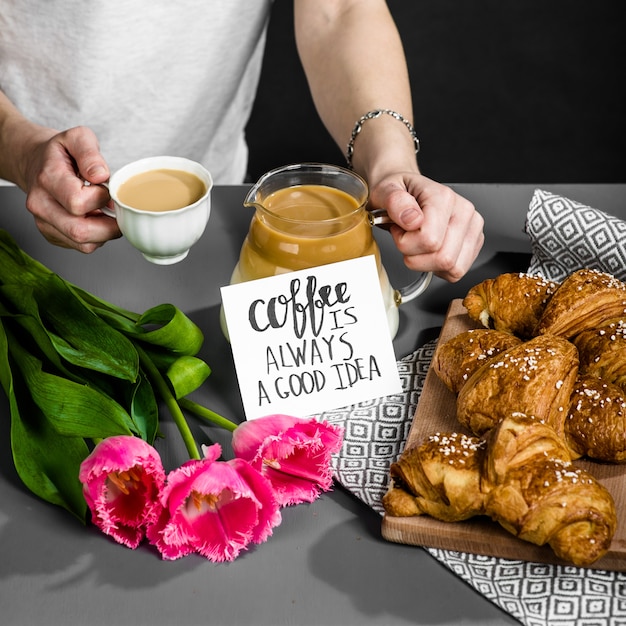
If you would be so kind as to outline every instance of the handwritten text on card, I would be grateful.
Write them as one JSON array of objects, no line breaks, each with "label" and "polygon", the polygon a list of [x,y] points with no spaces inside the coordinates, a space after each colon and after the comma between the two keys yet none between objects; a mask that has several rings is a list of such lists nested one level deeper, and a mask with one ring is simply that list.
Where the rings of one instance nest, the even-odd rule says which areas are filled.
[{"label": "handwritten text on card", "polygon": [[400,383],[375,264],[374,257],[364,257],[352,260],[229,286],[222,289],[223,304],[247,420],[274,412],[304,416],[399,392]]}]

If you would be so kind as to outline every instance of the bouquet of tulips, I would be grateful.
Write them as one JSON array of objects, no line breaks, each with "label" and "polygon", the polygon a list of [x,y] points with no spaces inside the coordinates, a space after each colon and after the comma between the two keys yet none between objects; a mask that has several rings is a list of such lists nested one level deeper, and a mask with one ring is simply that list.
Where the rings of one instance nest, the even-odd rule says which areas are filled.
[{"label": "bouquet of tulips", "polygon": [[[84,522],[88,519],[119,543],[135,549],[144,539],[157,547],[164,559],[174,559],[196,552],[214,561],[232,560],[251,544],[264,542],[281,520],[280,507],[313,500],[332,486],[331,457],[341,448],[342,429],[316,419],[271,415],[238,425],[186,398],[210,376],[210,367],[196,355],[204,341],[200,329],[175,306],[166,303],[139,314],[121,309],[69,283],[24,253],[5,231],[0,231],[0,381],[9,401],[11,420],[11,446],[15,467],[23,483],[40,498],[64,507]],[[185,443],[190,460],[167,474],[153,442],[157,436],[160,404],[167,406]],[[224,461],[219,443],[198,449],[182,410],[232,431],[233,459]]]}]

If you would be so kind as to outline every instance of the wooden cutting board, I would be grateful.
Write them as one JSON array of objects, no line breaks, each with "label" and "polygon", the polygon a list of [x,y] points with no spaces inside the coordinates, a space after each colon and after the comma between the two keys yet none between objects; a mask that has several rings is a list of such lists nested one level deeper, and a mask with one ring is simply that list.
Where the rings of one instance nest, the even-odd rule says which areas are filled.
[{"label": "wooden cutting board", "polygon": [[[459,551],[518,560],[549,563],[568,564],[557,558],[548,546],[541,547],[518,539],[486,517],[476,518],[461,522],[442,522],[427,516],[397,517],[384,515],[382,525],[383,538],[393,542]],[[466,432],[456,419],[456,397],[441,381],[431,367],[427,375],[406,444],[407,448],[418,445],[426,438],[436,432]],[[590,567],[594,569],[626,571],[626,466],[598,463],[579,460],[574,463],[592,474],[613,494],[618,515],[618,527],[609,552]],[[442,329],[438,346],[463,331],[480,326],[470,320],[460,299],[452,301]]]}]

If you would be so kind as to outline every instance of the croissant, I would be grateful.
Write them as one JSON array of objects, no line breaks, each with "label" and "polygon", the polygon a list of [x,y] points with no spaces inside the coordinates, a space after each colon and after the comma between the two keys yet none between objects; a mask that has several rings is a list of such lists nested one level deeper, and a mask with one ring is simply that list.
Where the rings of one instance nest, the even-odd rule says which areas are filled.
[{"label": "croissant", "polygon": [[604,381],[614,383],[626,390],[626,320],[619,320],[600,328],[581,332],[572,340],[579,352],[580,367],[578,372],[600,378]]},{"label": "croissant", "polygon": [[583,269],[575,272],[566,278],[547,303],[537,325],[535,334],[552,334],[570,338],[586,330],[599,327],[608,322],[626,315],[626,284],[609,274],[590,269]]},{"label": "croissant", "polygon": [[617,515],[612,495],[592,475],[574,466],[569,459],[569,450],[549,426],[531,417],[517,413],[506,418],[487,435],[486,476],[491,487],[487,497],[486,508],[490,517],[519,538],[540,545],[549,544],[557,556],[578,566],[590,565],[607,552],[617,526]]},{"label": "croissant", "polygon": [[457,433],[452,433],[445,435],[435,434],[426,440],[421,446],[405,450],[397,462],[392,463],[390,470],[392,485],[383,498],[383,506],[388,514],[403,517],[424,514],[445,521],[460,521],[476,515],[484,514],[485,495],[481,488],[481,472],[485,448],[480,439]]},{"label": "croissant", "polygon": [[484,327],[511,333],[523,338],[532,338],[538,322],[548,301],[559,285],[555,282],[533,275],[522,273],[504,273],[495,278],[486,280],[472,287],[463,300],[463,304],[467,310],[470,318],[481,323]]},{"label": "croissant", "polygon": [[439,346],[432,361],[432,366],[437,375],[452,392],[457,394],[468,379],[474,372],[489,359],[510,348],[521,343],[522,340],[507,332],[487,329],[473,329],[461,333],[452,338]]},{"label": "croissant", "polygon": [[591,376],[580,376],[576,382],[565,424],[565,440],[570,450],[575,452],[577,456],[584,456],[604,462],[619,463],[626,463],[626,395],[623,389],[616,385]]},{"label": "croissant", "polygon": [[461,389],[457,399],[457,420],[475,435],[481,435],[498,424],[501,419],[516,410],[531,415],[550,424],[560,437],[564,438],[565,415],[578,371],[578,356],[576,347],[567,340],[549,335],[543,335],[519,344],[491,359],[476,370]]},{"label": "croissant", "polygon": [[521,413],[513,413],[503,418],[497,426],[481,439],[455,434],[433,436],[419,447],[406,450],[392,467],[392,485],[383,499],[386,514],[401,516],[427,514],[444,521],[460,521],[470,515],[487,515],[516,537],[540,545],[548,544],[558,557],[579,566],[591,565],[608,551],[617,525],[615,504],[609,491],[585,471],[575,468],[568,459],[569,451],[550,426]]}]

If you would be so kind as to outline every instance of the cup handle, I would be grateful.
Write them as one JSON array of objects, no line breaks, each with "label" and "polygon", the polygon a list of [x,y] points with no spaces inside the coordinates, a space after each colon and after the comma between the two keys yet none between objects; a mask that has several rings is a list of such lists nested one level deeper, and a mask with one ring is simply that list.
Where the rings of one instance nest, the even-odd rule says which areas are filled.
[{"label": "cup handle", "polygon": [[[99,209],[106,215],[115,219],[116,219],[116,214],[114,210],[105,205]],[[109,186],[108,182],[104,182],[97,185],[104,187],[109,191]],[[83,186],[91,186],[95,184],[88,182],[90,181],[83,180]]]},{"label": "cup handle", "polygon": [[[399,289],[394,289],[394,297],[397,306],[410,301],[422,294],[428,287],[432,279],[432,272],[421,272],[417,274],[417,278],[409,284]],[[372,227],[376,226],[388,230],[389,226],[394,223],[385,209],[368,210],[368,218],[369,222]]]},{"label": "cup handle", "polygon": [[116,214],[114,210],[109,207],[105,205],[99,209],[106,215],[112,218],[116,219]]}]

